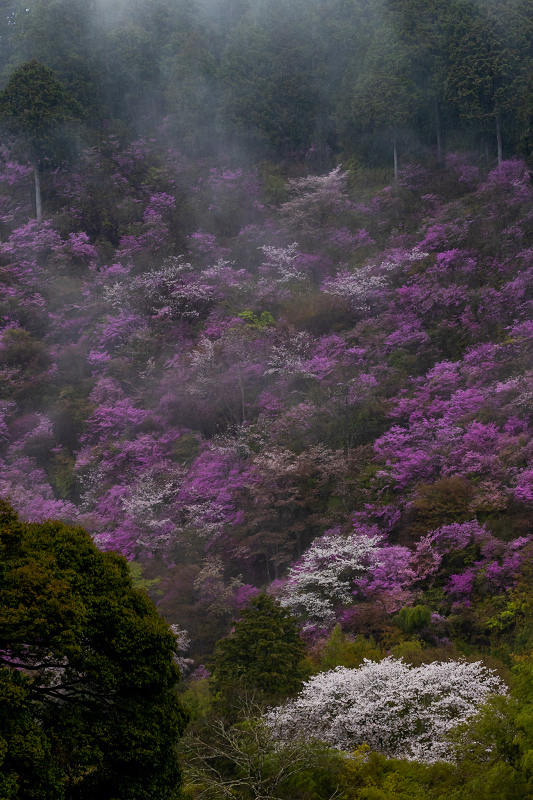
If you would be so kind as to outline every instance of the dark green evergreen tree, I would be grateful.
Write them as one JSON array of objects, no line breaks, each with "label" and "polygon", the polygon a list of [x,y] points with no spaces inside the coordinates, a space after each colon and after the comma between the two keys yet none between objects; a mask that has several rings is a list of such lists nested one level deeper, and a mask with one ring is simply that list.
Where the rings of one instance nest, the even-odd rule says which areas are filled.
[{"label": "dark green evergreen tree", "polygon": [[152,130],[165,119],[165,128],[170,127],[172,136],[176,135],[189,147],[196,144],[196,139],[207,135],[216,106],[210,87],[213,59],[204,35],[205,23],[202,19],[198,5],[190,0],[132,0],[126,3],[107,4],[102,11],[94,15],[94,23],[102,42],[98,48],[99,58],[105,67],[104,94],[109,118],[117,123],[117,130],[126,129],[132,137]]},{"label": "dark green evergreen tree", "polygon": [[445,32],[445,20],[446,6],[437,0],[390,0],[391,19],[400,40],[408,51],[414,79],[420,95],[420,110],[430,120],[436,146],[438,163],[443,159],[443,118],[446,69],[448,50]]},{"label": "dark green evergreen tree", "polygon": [[0,97],[0,115],[4,129],[16,139],[16,148],[24,159],[31,160],[34,166],[36,206],[36,216],[39,222],[42,218],[42,207],[40,181],[40,173],[44,159],[51,146],[52,141],[62,127],[80,117],[82,112],[81,107],[58,80],[50,69],[33,59],[14,71]]},{"label": "dark green evergreen tree", "polygon": [[174,690],[180,673],[174,662],[175,638],[145,593],[133,588],[124,557],[99,551],[85,531],[56,522],[23,524],[5,502],[0,502],[0,796],[12,800],[94,800],[170,800],[179,788],[180,774],[175,747],[188,719]]},{"label": "dark green evergreen tree", "polygon": [[81,105],[83,112],[83,121],[89,127],[98,125],[103,117],[109,117],[105,104],[104,86],[108,71],[105,63],[110,59],[106,36],[97,29],[98,7],[94,0],[36,0],[19,11],[16,20],[20,29],[17,38],[17,49],[11,61],[12,65],[16,66],[33,58],[50,68],[64,87]]},{"label": "dark green evergreen tree", "polygon": [[233,709],[236,696],[243,692],[253,693],[258,701],[273,702],[295,693],[300,689],[304,675],[303,659],[305,652],[295,621],[276,601],[266,594],[259,594],[242,613],[242,617],[235,625],[233,632],[227,637],[219,641],[215,649],[211,686],[215,699],[215,706],[224,711]]},{"label": "dark green evergreen tree", "polygon": [[239,142],[259,153],[263,150],[279,156],[285,156],[310,145],[316,134],[317,119],[320,114],[319,97],[314,78],[315,41],[311,23],[313,9],[308,2],[304,13],[301,3],[293,0],[289,3],[278,0],[268,6],[260,7],[257,16],[244,19],[233,32],[221,60],[222,98],[222,119]]},{"label": "dark green evergreen tree", "polygon": [[355,125],[369,129],[374,133],[383,132],[391,142],[393,152],[394,176],[396,181],[398,172],[398,154],[399,138],[416,113],[420,100],[416,85],[413,78],[408,49],[395,39],[389,26],[385,25],[376,30],[374,39],[367,53],[363,71],[354,90],[352,112]]},{"label": "dark green evergreen tree", "polygon": [[21,0],[4,0],[0,5],[0,76],[4,76],[7,70],[8,74],[11,70],[9,66],[18,56],[20,49],[20,45],[21,37],[23,33],[28,12],[27,4],[21,2]]},{"label": "dark green evergreen tree", "polygon": [[503,160],[503,126],[506,121],[516,128],[516,111],[525,88],[527,76],[531,69],[532,58],[531,43],[533,30],[531,13],[514,0],[496,0],[483,6],[467,2],[453,2],[447,10],[448,46],[449,58],[446,69],[445,89],[448,101],[459,110],[463,122],[476,127],[485,139],[495,132],[498,163]]},{"label": "dark green evergreen tree", "polygon": [[520,149],[530,169],[533,169],[533,74],[529,80],[522,98],[520,113],[522,124],[522,134],[520,144]]}]

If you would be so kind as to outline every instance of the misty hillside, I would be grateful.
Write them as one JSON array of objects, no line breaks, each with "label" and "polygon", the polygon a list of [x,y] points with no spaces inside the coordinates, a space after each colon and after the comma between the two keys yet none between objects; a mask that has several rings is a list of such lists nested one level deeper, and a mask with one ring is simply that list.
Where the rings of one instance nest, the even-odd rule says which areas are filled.
[{"label": "misty hillside", "polygon": [[[0,494],[27,523],[57,520],[86,529],[100,550],[125,555],[134,587],[146,591],[177,636],[180,696],[192,719],[181,757],[186,772],[182,798],[397,800],[425,798],[504,800],[533,797],[533,182],[533,12],[526,0],[333,0],[159,0],[10,2],[0,12],[1,75],[0,226]],[[64,789],[64,798],[90,798],[83,776]],[[2,785],[7,800],[50,797]],[[255,652],[255,643],[269,640],[276,667]],[[256,761],[267,758],[271,777],[256,783]],[[141,797],[172,798],[175,785]]]}]

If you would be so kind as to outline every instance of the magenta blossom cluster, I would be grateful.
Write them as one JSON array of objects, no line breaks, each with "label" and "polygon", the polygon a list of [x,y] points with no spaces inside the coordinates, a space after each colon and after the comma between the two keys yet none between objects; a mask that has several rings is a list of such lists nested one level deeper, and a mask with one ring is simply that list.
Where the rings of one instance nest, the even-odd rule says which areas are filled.
[{"label": "magenta blossom cluster", "polygon": [[[379,188],[364,202],[352,195],[346,170],[289,179],[284,203],[268,203],[257,171],[192,164],[174,151],[155,153],[158,145],[141,140],[125,145],[114,137],[86,151],[75,170],[48,174],[49,213],[38,226],[25,199],[32,174],[2,151],[0,162],[1,283],[0,294],[0,488],[26,520],[56,517],[85,524],[100,545],[142,560],[157,559],[188,576],[191,602],[201,602],[202,582],[195,584],[206,558],[220,558],[220,578],[235,609],[243,606],[261,585],[284,579],[286,602],[311,623],[329,624],[351,606],[379,599],[389,614],[416,600],[427,585],[440,586],[449,602],[467,605],[474,597],[512,587],[528,549],[533,493],[533,360],[533,251],[528,245],[533,193],[526,165],[515,159],[485,172],[460,155],[448,155],[445,182],[435,183],[430,170],[410,164],[401,171],[397,185]],[[446,492],[456,527],[421,513],[430,492]],[[95,221],[102,186],[111,200]],[[337,550],[331,563],[325,553],[334,538]],[[410,228],[397,228],[408,207]],[[375,541],[360,539],[360,530],[372,530]],[[511,510],[513,523],[501,524]]]}]

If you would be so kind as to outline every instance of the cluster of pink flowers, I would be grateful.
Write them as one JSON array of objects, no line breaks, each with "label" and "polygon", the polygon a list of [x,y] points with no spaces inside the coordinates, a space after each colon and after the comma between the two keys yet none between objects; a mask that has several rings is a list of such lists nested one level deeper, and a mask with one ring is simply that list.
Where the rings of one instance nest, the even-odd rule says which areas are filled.
[{"label": "cluster of pink flowers", "polygon": [[[206,168],[169,156],[152,186],[151,146],[141,141],[126,147],[110,136],[104,157],[97,147],[87,151],[76,172],[51,174],[52,213],[38,226],[20,199],[32,174],[2,151],[0,177],[3,277],[0,293],[1,490],[27,520],[56,516],[85,524],[102,547],[117,548],[131,558],[159,557],[172,565],[216,553],[224,565],[226,581],[244,575],[234,601],[238,608],[258,585],[286,576],[282,597],[312,625],[331,625],[348,606],[380,597],[389,613],[414,601],[430,582],[443,586],[448,601],[466,606],[478,592],[500,592],[513,585],[529,546],[527,516],[533,504],[533,368],[530,343],[533,336],[533,254],[524,239],[533,209],[533,194],[528,173],[521,161],[508,161],[485,175],[461,156],[448,156],[449,196],[440,195],[429,170],[413,165],[403,168],[397,186],[384,188],[363,204],[350,196],[346,170],[290,179],[287,200],[276,208],[266,203],[256,171]],[[465,497],[457,525],[438,524],[410,530],[427,488],[453,478],[461,481]],[[95,174],[116,200],[98,229],[88,211]],[[406,202],[412,210],[410,232],[395,227]],[[448,553],[469,550],[470,556],[454,573]],[[500,521],[510,507],[521,528],[507,530]]]}]

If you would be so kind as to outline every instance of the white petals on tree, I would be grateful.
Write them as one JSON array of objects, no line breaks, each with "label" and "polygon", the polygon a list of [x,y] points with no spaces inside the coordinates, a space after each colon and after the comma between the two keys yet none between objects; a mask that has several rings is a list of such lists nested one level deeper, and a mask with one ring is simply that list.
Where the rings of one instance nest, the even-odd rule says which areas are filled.
[{"label": "white petals on tree", "polygon": [[280,601],[281,605],[289,609],[294,615],[307,617],[306,627],[317,625],[330,626],[335,619],[334,606],[341,604],[350,604],[353,600],[353,581],[378,563],[378,550],[381,536],[354,533],[348,536],[341,534],[338,529],[333,529],[314,541],[298,562],[290,568]]},{"label": "white petals on tree", "polygon": [[338,668],[317,675],[308,681],[299,695],[284,706],[274,709],[267,714],[266,720],[276,730],[279,739],[286,740],[303,733],[308,739],[319,739],[339,749],[350,751],[363,744],[388,756],[430,763],[441,760],[451,760],[451,749],[446,740],[446,734],[455,726],[474,714],[490,693],[507,694],[506,687],[500,679],[480,662],[435,662],[411,668],[402,661],[390,657],[378,662],[366,660],[359,669]]},{"label": "white petals on tree", "polygon": [[177,665],[182,676],[185,676],[194,664],[194,660],[183,656],[188,651],[190,646],[190,638],[188,632],[180,628],[176,623],[169,626],[175,637],[175,652],[174,661]]}]

